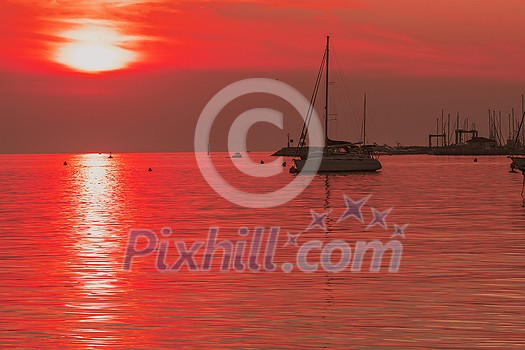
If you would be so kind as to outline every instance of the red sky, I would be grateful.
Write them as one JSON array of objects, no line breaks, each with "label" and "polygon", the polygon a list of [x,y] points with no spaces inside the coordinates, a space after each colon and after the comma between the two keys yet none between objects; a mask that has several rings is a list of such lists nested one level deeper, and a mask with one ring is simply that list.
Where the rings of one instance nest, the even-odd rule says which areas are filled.
[{"label": "red sky", "polygon": [[[454,115],[458,112],[476,122],[482,134],[486,134],[487,109],[502,110],[505,117],[513,106],[519,111],[520,95],[525,92],[525,20],[525,2],[517,0],[446,0],[434,1],[402,0],[267,1],[59,0],[6,0],[0,14],[0,98],[1,105],[0,152],[85,152],[112,149],[116,151],[179,151],[192,149],[195,123],[206,102],[224,86],[241,78],[262,77],[276,78],[291,84],[309,97],[324,47],[324,35],[331,34],[336,63],[347,84],[354,113],[348,126],[357,125],[361,110],[362,93],[367,92],[369,99],[370,137],[377,143],[424,144],[442,108]],[[67,64],[72,60],[81,65],[84,53],[74,45],[85,33],[98,33],[124,54],[120,69],[95,74],[76,70]],[[281,145],[285,131],[263,127],[253,138],[253,148],[271,149]],[[284,123],[289,132],[298,134],[299,120]],[[244,101],[264,105],[273,101]],[[242,112],[242,106],[236,106],[230,112]],[[338,123],[345,125],[343,116],[338,114]],[[337,136],[353,138],[355,132]]]}]

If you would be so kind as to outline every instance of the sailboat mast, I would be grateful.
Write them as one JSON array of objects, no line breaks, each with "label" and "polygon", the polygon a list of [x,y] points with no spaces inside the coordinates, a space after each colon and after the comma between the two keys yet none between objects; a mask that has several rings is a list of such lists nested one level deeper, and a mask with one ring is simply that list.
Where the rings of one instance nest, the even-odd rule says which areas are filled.
[{"label": "sailboat mast", "polygon": [[366,121],[367,103],[367,96],[365,92],[364,97],[364,103],[363,122],[363,134],[362,136],[363,146],[366,146]]},{"label": "sailboat mast", "polygon": [[[525,111],[523,110],[524,106],[523,105],[525,102],[523,98],[523,95],[521,95],[521,122],[523,125],[523,116],[525,115]],[[525,129],[522,128],[521,133],[521,145],[525,144],[525,132],[522,130],[525,130]]]},{"label": "sailboat mast", "polygon": [[328,143],[328,125],[329,111],[328,107],[329,101],[329,44],[330,36],[326,36],[326,63],[325,84],[325,102],[326,100],[325,109],[325,143]]}]

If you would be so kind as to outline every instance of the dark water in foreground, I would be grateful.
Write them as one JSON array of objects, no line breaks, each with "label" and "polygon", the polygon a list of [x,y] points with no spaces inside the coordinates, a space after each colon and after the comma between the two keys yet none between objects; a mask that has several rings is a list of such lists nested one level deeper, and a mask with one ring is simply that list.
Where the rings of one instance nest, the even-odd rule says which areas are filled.
[{"label": "dark water in foreground", "polygon": [[[477,164],[470,157],[394,156],[381,158],[384,168],[380,173],[316,176],[307,190],[291,202],[273,209],[251,209],[238,207],[219,197],[202,178],[191,154],[118,154],[112,159],[97,155],[0,155],[0,348],[16,346],[22,348],[192,348],[196,347],[231,348],[523,348],[525,344],[525,212],[520,194],[522,175],[508,173],[509,161],[504,157],[480,157]],[[121,270],[129,229],[144,228],[159,234],[162,227],[172,227],[172,238],[190,243],[206,238],[209,226],[220,228],[219,239],[240,240],[237,230],[246,226],[251,232],[258,226],[281,228],[275,259],[276,272],[219,272],[221,254],[216,256],[210,272],[189,272],[185,266],[179,272],[159,272],[155,267],[156,255],[135,259],[132,271]],[[389,256],[385,254],[380,272],[370,272],[368,260],[359,274],[348,268],[334,275],[319,268],[316,273],[282,272],[283,262],[294,262],[298,247],[286,245],[286,232],[301,232],[311,223],[310,208],[320,213],[330,210],[327,233],[317,227],[300,235],[298,244],[317,239],[324,244],[334,240],[345,240],[353,248],[358,240],[389,242],[396,225],[408,224],[406,238],[396,237],[404,248],[399,273],[388,273]],[[267,181],[253,181],[237,172],[228,172],[230,162],[223,153],[212,156],[232,184],[258,192],[284,186],[294,177],[286,172]],[[345,208],[343,193],[355,200],[373,194],[363,209],[364,224],[353,218],[337,223]],[[372,217],[371,207],[382,211],[394,207],[386,219],[387,230],[377,225],[365,230]],[[177,261],[178,251],[171,244],[165,260],[170,265]],[[311,253],[311,262],[319,261],[319,253]],[[270,160],[266,155],[254,154],[254,158]]]}]

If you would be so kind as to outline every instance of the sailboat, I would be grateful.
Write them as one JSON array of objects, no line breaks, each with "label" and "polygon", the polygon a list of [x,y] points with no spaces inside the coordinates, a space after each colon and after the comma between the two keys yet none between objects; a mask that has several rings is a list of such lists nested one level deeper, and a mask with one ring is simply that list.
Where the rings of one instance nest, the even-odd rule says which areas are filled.
[{"label": "sailboat", "polygon": [[[370,171],[376,171],[383,168],[377,157],[352,142],[334,140],[330,139],[328,133],[329,115],[328,111],[329,91],[329,64],[330,42],[330,37],[327,35],[325,53],[323,58],[323,62],[325,66],[325,129],[325,144],[324,148],[313,154],[312,157],[321,157],[320,167],[316,172],[347,172]],[[296,171],[301,171],[306,164],[307,156],[296,156],[294,160]],[[301,148],[305,145],[307,137],[304,126],[299,143]],[[314,97],[311,102],[313,106],[317,92],[314,92]],[[318,89],[318,84],[320,80],[320,74],[315,88]],[[298,154],[303,153],[299,151]]]}]

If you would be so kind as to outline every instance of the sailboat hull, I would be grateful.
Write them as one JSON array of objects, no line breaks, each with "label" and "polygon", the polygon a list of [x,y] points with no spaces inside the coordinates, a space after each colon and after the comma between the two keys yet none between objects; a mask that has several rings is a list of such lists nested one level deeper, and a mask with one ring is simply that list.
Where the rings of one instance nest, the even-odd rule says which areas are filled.
[{"label": "sailboat hull", "polygon": [[[370,157],[350,156],[352,157],[344,156],[329,156],[327,157],[323,157],[319,168],[316,172],[370,172],[380,170],[382,167],[381,163],[376,159]],[[294,161],[298,171],[302,171],[303,168],[306,162],[306,159],[298,159]]]}]

